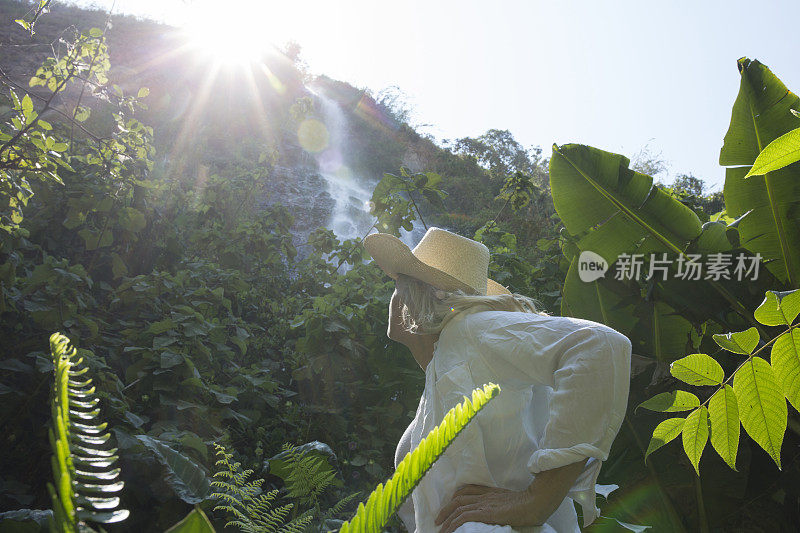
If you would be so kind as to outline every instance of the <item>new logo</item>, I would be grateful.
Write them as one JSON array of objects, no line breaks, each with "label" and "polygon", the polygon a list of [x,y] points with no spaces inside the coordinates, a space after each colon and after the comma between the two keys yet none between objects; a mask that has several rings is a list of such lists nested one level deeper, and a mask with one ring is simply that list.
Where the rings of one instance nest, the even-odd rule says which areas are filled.
[{"label": "new logo", "polygon": [[578,266],[578,270],[579,278],[584,282],[591,282],[603,277],[608,269],[608,263],[603,257],[596,253],[591,251],[582,251],[579,257]]}]

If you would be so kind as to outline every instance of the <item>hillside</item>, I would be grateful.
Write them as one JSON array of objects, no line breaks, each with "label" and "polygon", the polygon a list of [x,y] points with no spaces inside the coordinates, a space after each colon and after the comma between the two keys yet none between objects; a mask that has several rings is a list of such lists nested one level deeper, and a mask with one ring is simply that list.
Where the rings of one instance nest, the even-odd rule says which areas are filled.
[{"label": "hillside", "polygon": [[[442,206],[416,195],[423,219],[470,236],[495,217],[500,227],[483,232],[483,240],[497,253],[492,276],[555,307],[560,279],[557,248],[536,247],[539,238],[556,236],[543,161],[502,132],[445,149],[414,130],[387,100],[348,83],[305,72],[298,61],[277,50],[264,55],[256,70],[212,69],[166,25],[113,15],[108,32],[108,83],[73,81],[52,97],[46,87],[26,87],[47,56],[64,57],[78,31],[105,26],[106,14],[57,4],[37,22],[34,40],[13,21],[26,11],[20,2],[0,0],[0,68],[16,94],[31,93],[33,105],[62,142],[51,144],[69,152],[70,168],[59,167],[57,174],[16,174],[5,184],[34,192],[23,208],[12,197],[0,231],[0,366],[9,373],[0,380],[2,439],[0,510],[50,508],[45,480],[50,476],[49,443],[43,422],[49,418],[48,387],[52,380],[46,339],[57,330],[67,335],[88,363],[118,449],[125,488],[121,501],[132,516],[115,530],[164,530],[186,513],[187,502],[213,502],[198,487],[183,488],[170,473],[176,466],[150,450],[154,439],[201,468],[203,483],[214,469],[214,443],[223,443],[245,465],[276,488],[286,482],[263,465],[286,443],[322,443],[336,455],[331,464],[340,483],[315,501],[324,508],[356,490],[366,493],[391,470],[394,447],[418,399],[422,376],[404,348],[385,339],[385,315],[392,284],[365,257],[358,241],[341,242],[335,237],[360,237],[375,221],[366,204],[384,173],[439,173],[437,189],[446,192]],[[534,200],[512,209],[509,198],[494,199],[518,169],[535,175]],[[14,127],[8,89],[0,101],[0,114]],[[78,103],[86,110],[86,122],[68,121]],[[42,153],[44,164],[56,165],[54,151]],[[40,146],[24,135],[26,155]],[[140,93],[143,107],[126,98]],[[86,80],[98,75],[87,66]],[[399,233],[399,225],[380,229]]]},{"label": "hillside", "polygon": [[[0,38],[5,50],[0,66],[11,77],[23,84],[51,49],[49,44],[71,27],[82,29],[101,27],[109,17],[108,45],[111,62],[110,82],[119,85],[128,94],[146,86],[150,91],[141,120],[154,127],[156,149],[165,171],[185,175],[196,174],[199,165],[254,164],[265,150],[274,150],[279,158],[266,192],[268,204],[279,200],[299,209],[297,219],[298,229],[304,236],[330,216],[331,200],[326,195],[315,158],[299,145],[297,135],[297,121],[292,118],[298,103],[310,98],[311,106],[304,104],[305,112],[322,115],[321,96],[337,103],[345,115],[347,148],[343,152],[344,163],[358,183],[371,189],[384,172],[397,172],[402,165],[415,172],[430,171],[442,174],[449,197],[444,201],[448,213],[427,213],[446,226],[471,234],[502,207],[502,201],[494,201],[505,176],[498,171],[494,177],[478,161],[486,153],[463,151],[459,154],[441,147],[396,118],[393,108],[377,101],[369,91],[320,75],[310,75],[301,71],[297,64],[277,50],[264,56],[262,67],[271,73],[269,77],[222,66],[221,71],[212,69],[197,50],[193,50],[179,30],[148,21],[55,4],[52,12],[40,20],[33,40],[12,20],[25,11],[13,0],[0,1]],[[546,184],[546,172],[541,164],[537,169],[539,186]],[[523,237],[525,245],[532,245],[542,234]],[[498,153],[511,148],[524,153],[520,146],[494,146]],[[299,198],[315,198],[311,209]],[[316,95],[307,88],[315,87]]]},{"label": "hillside", "polygon": [[[216,60],[187,41],[180,30],[153,22],[57,4],[36,22],[34,39],[12,20],[25,14],[28,3],[0,0],[0,375],[0,531],[43,531],[52,517],[60,531],[84,531],[83,519],[107,531],[337,531],[367,495],[394,472],[397,443],[414,417],[429,422],[471,391],[452,388],[445,366],[451,353],[459,376],[470,374],[473,355],[488,369],[482,376],[516,392],[506,413],[487,411],[477,427],[511,429],[539,452],[577,462],[531,474],[496,442],[484,468],[472,453],[461,458],[488,474],[490,460],[530,484],[570,471],[590,452],[583,473],[597,473],[596,504],[604,511],[585,531],[794,531],[800,518],[799,338],[793,334],[800,312],[800,164],[789,156],[749,175],[776,144],[796,142],[800,101],[764,63],[742,57],[737,64],[741,83],[719,157],[727,173],[724,193],[705,194],[702,181],[687,174],[668,187],[653,180],[664,162],[638,160],[582,144],[553,145],[548,152],[520,145],[508,130],[492,129],[476,137],[436,141],[414,129],[401,93],[369,90],[306,69],[297,43],[246,62]],[[417,290],[392,280],[370,260],[361,237],[374,230],[396,235],[412,246],[429,225],[442,226],[484,243],[491,252],[487,275],[517,294],[488,300],[423,286],[441,328],[465,305],[521,307],[535,315],[504,314],[513,324],[498,333],[479,317],[463,336],[482,348],[471,356],[441,348],[449,334],[403,332],[399,343],[387,321],[392,291]],[[388,514],[395,489],[408,492],[472,410],[469,406],[442,420],[446,429],[419,447],[407,478],[371,501]],[[521,487],[478,477],[488,494],[518,493],[525,525],[542,522]],[[452,392],[431,417],[419,395],[441,381]],[[528,397],[539,429],[512,413]],[[566,333],[550,348],[540,345],[549,327]],[[562,511],[592,491],[573,496],[563,482]],[[487,505],[478,518],[488,524],[503,505]],[[406,304],[403,311],[425,324],[429,313]],[[398,533],[406,529],[394,516],[383,530]],[[565,440],[547,446],[549,427]],[[450,457],[459,476],[474,474]],[[597,427],[585,444],[580,431]]]}]

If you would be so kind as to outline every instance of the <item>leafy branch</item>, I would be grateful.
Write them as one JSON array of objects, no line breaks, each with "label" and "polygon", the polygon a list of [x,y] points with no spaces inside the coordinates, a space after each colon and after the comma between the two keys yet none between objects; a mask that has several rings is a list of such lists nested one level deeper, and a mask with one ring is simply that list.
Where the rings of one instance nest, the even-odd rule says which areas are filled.
[{"label": "leafy branch", "polygon": [[[781,446],[788,421],[787,399],[795,408],[800,407],[800,335],[795,332],[800,324],[792,324],[800,312],[800,290],[785,292],[768,291],[763,302],[754,312],[755,319],[765,326],[783,326],[787,328],[757,349],[761,339],[756,328],[724,335],[716,334],[712,337],[718,345],[729,352],[748,356],[726,379],[721,365],[709,355],[700,353],[689,355],[672,363],[669,373],[677,379],[692,386],[716,386],[716,390],[701,403],[695,394],[680,390],[659,394],[641,403],[639,407],[660,412],[691,411],[685,418],[670,418],[660,423],[655,429],[645,457],[682,434],[684,451],[698,474],[700,458],[709,438],[713,447],[724,461],[735,471],[739,439],[740,424],[756,443],[770,455],[780,470],[781,466]],[[770,363],[757,355],[771,346]],[[733,379],[733,386],[728,384]]]},{"label": "leafy branch", "polygon": [[430,204],[439,209],[444,209],[443,199],[446,193],[438,188],[442,179],[440,175],[432,172],[422,173],[411,173],[406,167],[401,167],[399,175],[386,173],[374,189],[371,201],[371,213],[377,217],[376,225],[380,230],[398,236],[400,228],[410,232],[413,228],[413,221],[418,217],[427,231],[428,226],[425,222],[417,202],[414,198],[415,194],[420,195],[426,199]]}]

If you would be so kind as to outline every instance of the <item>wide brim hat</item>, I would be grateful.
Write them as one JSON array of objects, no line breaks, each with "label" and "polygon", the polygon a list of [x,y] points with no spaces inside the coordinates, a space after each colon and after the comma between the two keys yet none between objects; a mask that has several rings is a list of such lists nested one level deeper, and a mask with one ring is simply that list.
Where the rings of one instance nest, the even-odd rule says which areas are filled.
[{"label": "wide brim hat", "polygon": [[392,234],[379,233],[369,234],[364,240],[365,247],[376,263],[384,272],[396,280],[399,273],[409,276],[448,292],[460,290],[467,294],[480,295],[491,295],[510,294],[510,291],[500,284],[488,278],[489,252],[486,246],[478,242],[439,228],[431,227],[413,250]]}]

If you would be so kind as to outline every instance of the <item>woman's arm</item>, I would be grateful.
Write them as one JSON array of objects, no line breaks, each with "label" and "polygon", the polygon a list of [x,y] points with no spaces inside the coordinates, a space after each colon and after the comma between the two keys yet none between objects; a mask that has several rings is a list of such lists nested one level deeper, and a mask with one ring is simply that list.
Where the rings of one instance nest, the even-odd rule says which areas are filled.
[{"label": "woman's arm", "polygon": [[507,525],[514,527],[542,525],[561,504],[585,466],[587,459],[567,465],[538,473],[525,491],[518,491],[475,485],[467,485],[456,492],[448,505],[444,506],[436,518],[435,525],[441,525],[440,533],[451,533],[466,522],[476,522],[488,524]]},{"label": "woman's arm", "polygon": [[[490,374],[496,376],[502,388],[504,378],[522,384],[528,382],[550,388],[547,423],[531,456],[517,458],[520,469],[527,467],[537,480],[525,491],[517,492],[491,488],[466,489],[468,507],[455,514],[458,503],[438,516],[441,524],[453,514],[461,515],[459,523],[475,520],[470,515],[488,517],[498,523],[514,525],[513,519],[534,525],[546,521],[571,489],[581,492],[585,526],[596,518],[592,481],[601,461],[605,460],[624,416],[628,393],[631,344],[627,338],[612,329],[586,321],[561,317],[530,318],[516,313],[474,314],[475,321],[461,321],[465,336],[471,337]],[[441,530],[448,533],[457,528],[450,526]],[[576,482],[584,473],[583,483],[577,487]],[[588,458],[598,461],[587,466]]]}]

